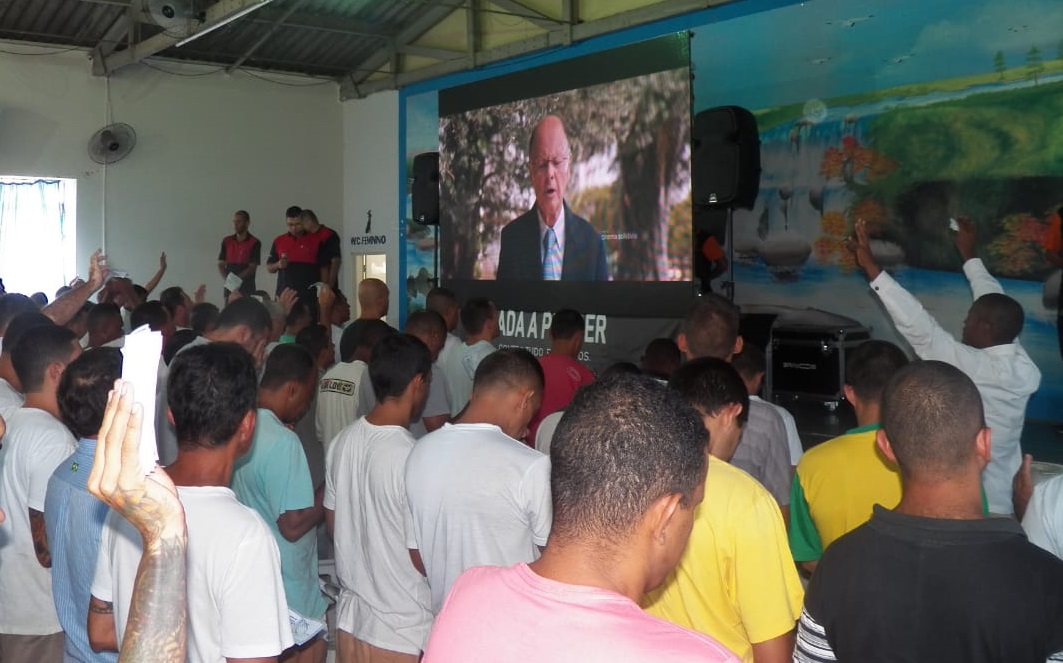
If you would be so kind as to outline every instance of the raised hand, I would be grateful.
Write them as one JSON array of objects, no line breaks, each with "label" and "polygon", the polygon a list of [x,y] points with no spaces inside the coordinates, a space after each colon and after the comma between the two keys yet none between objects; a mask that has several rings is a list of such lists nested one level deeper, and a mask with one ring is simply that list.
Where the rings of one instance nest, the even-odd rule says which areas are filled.
[{"label": "raised hand", "polygon": [[286,288],[280,295],[277,300],[284,310],[286,315],[290,313],[291,310],[298,298],[298,294],[294,289]]},{"label": "raised hand", "polygon": [[91,493],[130,521],[145,537],[184,532],[184,513],[174,485],[163,469],[158,467],[145,478],[139,462],[139,450],[143,417],[141,408],[133,403],[133,389],[131,384],[117,380],[114,390],[110,393],[98,437],[93,466],[86,486]]},{"label": "raised hand", "polygon": [[205,299],[207,288],[206,284],[200,284],[197,288],[194,293],[194,303],[201,303],[205,301]]},{"label": "raised hand", "polygon": [[167,262],[166,253],[162,252],[160,256],[159,261],[160,270],[165,271],[167,268]]},{"label": "raised hand", "polygon": [[958,230],[955,237],[955,243],[958,250],[965,262],[969,260],[977,257],[977,236],[976,227],[973,221],[967,217],[963,216],[957,218]]},{"label": "raised hand", "polygon": [[106,256],[102,254],[101,250],[97,249],[90,258],[90,264],[88,281],[92,286],[94,291],[102,287],[106,281],[110,271],[107,262]]},{"label": "raised hand", "polygon": [[867,223],[864,219],[858,219],[855,225],[855,238],[850,238],[847,242],[848,248],[853,252],[857,264],[867,275],[870,280],[874,280],[881,273],[881,269],[877,263],[871,251],[869,233]]}]

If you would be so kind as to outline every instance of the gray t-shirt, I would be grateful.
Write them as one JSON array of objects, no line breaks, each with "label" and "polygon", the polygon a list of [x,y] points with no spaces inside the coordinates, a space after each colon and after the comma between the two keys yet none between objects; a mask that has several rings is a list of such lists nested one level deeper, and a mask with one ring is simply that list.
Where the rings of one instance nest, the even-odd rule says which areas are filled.
[{"label": "gray t-shirt", "polygon": [[781,418],[771,405],[762,401],[751,400],[748,420],[743,431],[741,439],[731,460],[731,464],[744,470],[756,479],[773,495],[780,506],[787,506],[789,502],[791,483],[791,473],[790,456],[785,427]]}]

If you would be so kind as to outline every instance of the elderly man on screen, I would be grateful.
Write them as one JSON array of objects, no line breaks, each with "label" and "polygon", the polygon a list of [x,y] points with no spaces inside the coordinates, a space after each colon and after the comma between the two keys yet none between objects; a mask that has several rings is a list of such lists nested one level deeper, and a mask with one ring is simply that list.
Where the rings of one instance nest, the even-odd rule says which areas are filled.
[{"label": "elderly man on screen", "polygon": [[536,200],[533,208],[505,226],[502,230],[497,279],[522,280],[562,280],[589,281],[609,279],[604,242],[601,236],[589,222],[573,213],[565,203],[565,194],[570,175],[570,147],[563,123],[558,116],[548,115],[537,124],[532,133],[529,146],[529,169]]}]

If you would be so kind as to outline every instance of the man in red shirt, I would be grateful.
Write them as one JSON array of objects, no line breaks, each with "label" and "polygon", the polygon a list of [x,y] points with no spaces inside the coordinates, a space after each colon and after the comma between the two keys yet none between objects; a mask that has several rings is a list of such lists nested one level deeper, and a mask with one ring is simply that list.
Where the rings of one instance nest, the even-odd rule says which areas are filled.
[{"label": "man in red shirt", "polygon": [[272,245],[266,266],[268,272],[277,274],[276,297],[280,295],[286,288],[290,288],[301,294],[320,279],[318,252],[319,247],[317,237],[306,234],[301,218],[303,210],[295,205],[286,210],[286,221],[288,232],[277,237]]},{"label": "man in red shirt", "polygon": [[594,381],[594,374],[577,360],[584,340],[585,324],[583,316],[577,311],[570,309],[561,309],[553,315],[549,332],[551,340],[551,349],[549,353],[538,360],[544,371],[545,381],[541,407],[530,424],[527,439],[533,445],[539,424],[546,416],[567,407],[579,388]]},{"label": "man in red shirt", "polygon": [[[229,274],[234,274],[242,280],[239,291],[246,296],[253,294],[257,289],[255,281],[256,270],[261,261],[261,241],[249,233],[250,216],[246,210],[238,210],[233,217],[234,234],[225,237],[222,241],[218,259],[218,268],[220,276],[225,280]],[[231,292],[229,288],[224,287],[224,296],[227,301]]]},{"label": "man in red shirt", "polygon": [[301,214],[301,219],[306,235],[316,240],[319,246],[318,253],[318,261],[321,275],[320,280],[334,288],[338,287],[337,280],[341,257],[340,239],[336,232],[320,223],[316,215],[312,210],[304,209]]}]

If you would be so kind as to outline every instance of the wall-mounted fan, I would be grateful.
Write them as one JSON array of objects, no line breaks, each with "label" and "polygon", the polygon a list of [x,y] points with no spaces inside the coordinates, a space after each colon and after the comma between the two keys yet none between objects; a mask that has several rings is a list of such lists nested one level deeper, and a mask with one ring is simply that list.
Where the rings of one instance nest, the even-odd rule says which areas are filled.
[{"label": "wall-mounted fan", "polygon": [[195,12],[191,0],[148,0],[144,6],[145,11],[152,21],[161,27],[166,34],[175,37],[184,37],[190,35],[194,28]]},{"label": "wall-mounted fan", "polygon": [[136,144],[136,133],[130,125],[122,123],[113,123],[99,130],[93,135],[88,144],[88,152],[91,159],[100,164],[110,164],[118,161],[128,155]]}]

